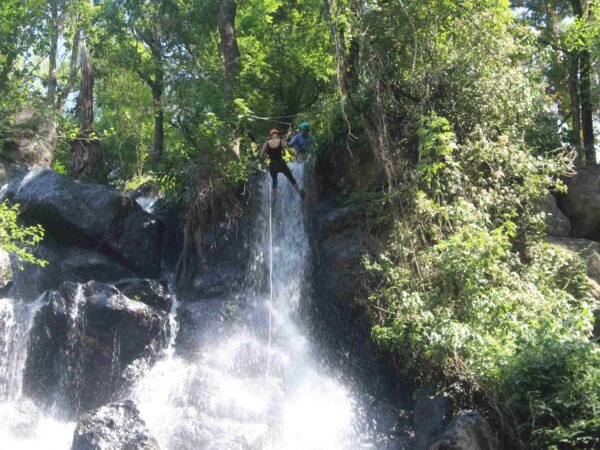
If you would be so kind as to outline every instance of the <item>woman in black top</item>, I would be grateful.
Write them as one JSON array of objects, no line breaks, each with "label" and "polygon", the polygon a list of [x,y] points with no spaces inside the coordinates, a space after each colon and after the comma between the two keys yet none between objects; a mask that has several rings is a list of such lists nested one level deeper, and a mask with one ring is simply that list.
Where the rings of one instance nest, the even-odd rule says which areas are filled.
[{"label": "woman in black top", "polygon": [[269,164],[269,171],[272,178],[273,200],[275,200],[277,187],[277,177],[279,173],[283,173],[288,179],[294,189],[303,198],[305,197],[305,193],[303,189],[300,189],[289,168],[283,159],[284,149],[280,131],[276,129],[271,129],[269,132],[269,140],[263,144],[260,154],[261,157],[268,156],[270,161]]}]

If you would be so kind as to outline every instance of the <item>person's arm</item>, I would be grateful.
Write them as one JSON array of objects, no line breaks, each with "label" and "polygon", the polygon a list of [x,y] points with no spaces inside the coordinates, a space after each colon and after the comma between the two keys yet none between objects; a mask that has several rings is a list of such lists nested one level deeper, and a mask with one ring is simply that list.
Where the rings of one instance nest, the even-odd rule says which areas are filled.
[{"label": "person's arm", "polygon": [[298,143],[298,135],[296,135],[290,140],[288,140],[287,145],[289,149],[291,147],[294,148],[294,150]]},{"label": "person's arm", "polygon": [[265,142],[262,146],[260,150],[258,155],[261,160],[265,159],[267,152],[267,142]]}]

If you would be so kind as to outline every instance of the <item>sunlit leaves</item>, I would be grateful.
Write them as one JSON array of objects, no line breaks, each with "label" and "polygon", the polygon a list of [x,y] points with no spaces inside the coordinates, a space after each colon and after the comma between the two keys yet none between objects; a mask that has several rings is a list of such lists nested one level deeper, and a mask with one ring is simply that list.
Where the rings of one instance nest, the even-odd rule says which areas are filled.
[{"label": "sunlit leaves", "polygon": [[26,226],[20,225],[17,221],[19,210],[19,205],[10,205],[5,201],[0,204],[0,248],[12,255],[16,256],[19,262],[18,268],[22,268],[24,263],[34,264],[43,267],[47,264],[47,262],[34,256],[32,252],[41,241],[44,235],[44,230],[40,225],[30,226]]}]

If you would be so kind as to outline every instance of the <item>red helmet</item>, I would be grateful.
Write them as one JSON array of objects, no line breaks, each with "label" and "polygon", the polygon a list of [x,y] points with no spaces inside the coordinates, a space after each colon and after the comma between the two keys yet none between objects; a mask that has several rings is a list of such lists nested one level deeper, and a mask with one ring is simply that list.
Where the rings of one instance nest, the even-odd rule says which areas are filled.
[{"label": "red helmet", "polygon": [[281,135],[281,133],[278,129],[274,128],[269,131],[268,135],[270,138],[273,134],[277,134]]}]

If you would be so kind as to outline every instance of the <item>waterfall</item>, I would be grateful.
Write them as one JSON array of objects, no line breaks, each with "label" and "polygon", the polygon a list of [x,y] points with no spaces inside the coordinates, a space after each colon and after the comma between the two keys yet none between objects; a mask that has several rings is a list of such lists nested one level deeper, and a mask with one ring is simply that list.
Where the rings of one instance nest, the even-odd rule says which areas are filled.
[{"label": "waterfall", "polygon": [[[227,294],[220,293],[179,302],[174,295],[169,319],[165,325],[165,347],[155,362],[141,358],[124,368],[133,384],[119,399],[129,398],[135,401],[145,422],[164,450],[239,449],[294,450],[404,449],[394,436],[405,432],[392,429],[399,423],[397,407],[382,406],[369,383],[359,382],[350,367],[369,365],[359,357],[351,364],[341,364],[340,358],[355,358],[346,348],[327,351],[325,347],[335,347],[336,337],[330,329],[349,337],[349,349],[358,342],[350,328],[324,326],[317,334],[308,319],[311,302],[311,254],[304,216],[305,204],[282,176],[274,205],[271,210],[271,180],[265,176],[260,183],[250,245],[251,249],[243,287]],[[52,409],[41,409],[23,395],[23,374],[27,353],[27,341],[36,313],[42,306],[42,299],[30,304],[10,299],[0,299],[0,449],[70,449],[75,423],[64,412],[79,404],[84,373],[80,345],[89,316],[85,307],[80,285],[67,309],[64,357],[67,363],[59,381],[59,387]],[[120,334],[116,332],[108,338],[112,341],[111,384],[119,373],[122,348]],[[290,164],[299,185],[305,185],[304,164]],[[335,310],[324,308],[325,316],[337,315]],[[338,316],[331,323],[343,323]]]},{"label": "waterfall", "polygon": [[29,334],[35,315],[43,305],[42,298],[28,304],[18,300],[6,298],[0,300],[0,448],[15,450],[32,450],[42,448],[52,450],[62,450],[70,448],[70,444],[75,424],[59,421],[41,412],[32,401],[23,396],[22,389],[23,374],[27,353],[27,343]]},{"label": "waterfall", "polygon": [[[138,404],[143,418],[163,449],[328,449],[387,448],[375,416],[366,414],[364,404],[372,402],[352,386],[348,386],[321,362],[317,351],[319,344],[312,341],[301,313],[302,305],[310,294],[308,269],[310,248],[303,213],[303,202],[282,177],[273,211],[270,215],[271,195],[270,180],[266,176],[260,186],[260,210],[253,231],[254,251],[248,266],[247,283],[238,293],[216,298],[203,298],[185,305],[187,321],[193,324],[180,331],[194,334],[188,351],[171,354],[146,373],[132,391],[131,396]],[[291,168],[300,185],[304,184],[304,168],[302,164],[291,164]]]}]

